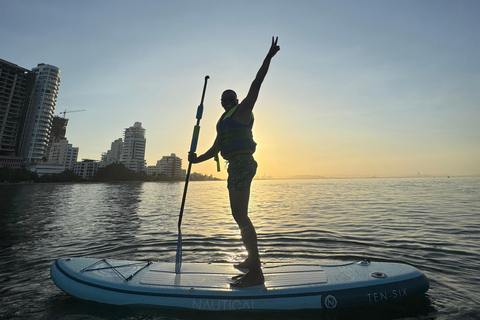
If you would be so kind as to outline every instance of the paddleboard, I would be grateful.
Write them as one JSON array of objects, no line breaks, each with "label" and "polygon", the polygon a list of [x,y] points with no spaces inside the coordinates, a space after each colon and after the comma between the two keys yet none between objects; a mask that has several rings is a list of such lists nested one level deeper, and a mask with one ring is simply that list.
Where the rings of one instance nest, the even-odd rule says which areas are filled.
[{"label": "paddleboard", "polygon": [[362,261],[332,265],[302,264],[267,264],[263,266],[265,284],[247,288],[230,288],[229,284],[242,273],[229,264],[183,263],[181,274],[175,274],[175,263],[84,258],[67,258],[55,261],[51,268],[51,276],[55,284],[63,291],[77,298],[115,305],[152,305],[166,307],[221,311],[228,310],[275,310],[328,309],[385,303],[423,295],[429,288],[429,281],[422,272],[410,265],[395,263]]}]

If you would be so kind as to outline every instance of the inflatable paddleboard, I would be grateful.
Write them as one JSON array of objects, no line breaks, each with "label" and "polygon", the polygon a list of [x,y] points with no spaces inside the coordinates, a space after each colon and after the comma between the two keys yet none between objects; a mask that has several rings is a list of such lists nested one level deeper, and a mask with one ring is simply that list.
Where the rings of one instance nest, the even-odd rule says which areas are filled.
[{"label": "inflatable paddleboard", "polygon": [[228,264],[183,263],[181,273],[176,275],[174,263],[82,258],[69,258],[56,260],[51,268],[51,276],[56,285],[65,292],[77,298],[115,305],[152,305],[166,307],[206,310],[283,310],[340,308],[389,302],[423,295],[429,289],[429,283],[425,275],[417,269],[406,264],[364,261],[332,265],[300,264],[267,264],[263,266],[265,284],[247,288],[230,288],[229,284],[243,273]]}]

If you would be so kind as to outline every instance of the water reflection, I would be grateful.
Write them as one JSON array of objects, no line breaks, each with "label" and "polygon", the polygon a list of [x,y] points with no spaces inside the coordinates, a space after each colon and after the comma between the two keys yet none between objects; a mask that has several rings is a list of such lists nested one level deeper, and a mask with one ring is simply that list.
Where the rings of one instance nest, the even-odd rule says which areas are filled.
[{"label": "water reflection", "polygon": [[[440,308],[453,310],[456,305],[462,305],[477,311],[480,297],[477,268],[479,256],[480,228],[478,195],[480,191],[480,180],[456,179],[373,179],[369,180],[261,181],[253,182],[250,211],[252,219],[258,230],[259,246],[263,262],[317,262],[325,259],[346,260],[358,260],[363,259],[400,261],[415,265],[425,271],[432,284],[431,295],[441,304]],[[49,268],[54,259],[70,256],[167,261],[173,262],[175,258],[178,214],[183,190],[183,183],[147,183],[11,185],[0,185],[0,268],[2,301],[7,307],[0,309],[0,317],[37,318],[54,318],[57,311],[68,318],[70,312],[73,316],[90,315],[92,304],[80,303],[62,294],[49,279]],[[225,182],[192,182],[189,186],[182,228],[184,261],[201,262],[227,262],[238,261],[245,257],[237,226],[231,215]],[[102,307],[92,314],[99,316],[117,309]]]},{"label": "water reflection", "polygon": [[101,208],[94,208],[95,216],[95,225],[99,228],[110,234],[115,234],[121,238],[128,240],[128,238],[132,239],[139,227],[139,206],[142,201],[143,193],[143,182],[130,182],[132,183],[108,184],[100,184],[96,190],[95,205]]},{"label": "water reflection", "polygon": [[138,209],[142,199],[143,191],[142,182],[133,182],[131,183],[107,184],[78,184],[72,185],[72,198],[56,208],[56,218],[53,223],[60,229],[57,233],[57,237],[62,240],[62,246],[66,245],[79,248],[77,253],[81,256],[89,256],[101,254],[110,254],[116,248],[128,250],[131,246],[139,227],[139,218]]},{"label": "water reflection", "polygon": [[49,234],[48,226],[53,218],[55,212],[55,208],[59,207],[65,201],[69,201],[71,194],[71,186],[59,185],[50,185],[46,186],[38,185],[5,185],[0,188],[1,213],[2,221],[0,228],[2,238],[1,245],[7,247],[17,244],[35,242]]}]

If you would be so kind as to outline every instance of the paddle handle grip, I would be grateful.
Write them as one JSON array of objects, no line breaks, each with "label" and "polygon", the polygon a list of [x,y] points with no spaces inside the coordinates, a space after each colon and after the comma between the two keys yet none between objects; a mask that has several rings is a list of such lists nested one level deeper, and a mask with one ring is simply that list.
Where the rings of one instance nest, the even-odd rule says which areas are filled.
[{"label": "paddle handle grip", "polygon": [[200,128],[199,123],[200,125],[200,120],[202,119],[203,113],[204,108],[203,103],[205,95],[207,82],[209,78],[210,77],[206,75],[200,104],[197,108],[196,117],[197,121],[195,126],[194,127],[190,149],[190,152],[195,152],[196,150],[199,136]]},{"label": "paddle handle grip", "polygon": [[191,144],[190,148],[190,152],[194,152],[196,151],[199,135],[200,130],[200,126],[195,124],[194,129]]},{"label": "paddle handle grip", "polygon": [[199,105],[197,108],[196,119],[198,120],[202,119],[203,112],[204,106],[203,108],[203,104]]}]

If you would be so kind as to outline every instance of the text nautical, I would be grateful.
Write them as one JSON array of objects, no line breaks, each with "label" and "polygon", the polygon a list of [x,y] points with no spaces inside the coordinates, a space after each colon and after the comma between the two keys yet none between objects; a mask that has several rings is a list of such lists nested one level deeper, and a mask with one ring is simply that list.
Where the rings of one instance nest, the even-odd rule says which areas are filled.
[{"label": "text nautical", "polygon": [[227,300],[205,299],[195,299],[193,301],[192,308],[200,310],[243,310],[254,309],[254,300]]}]

